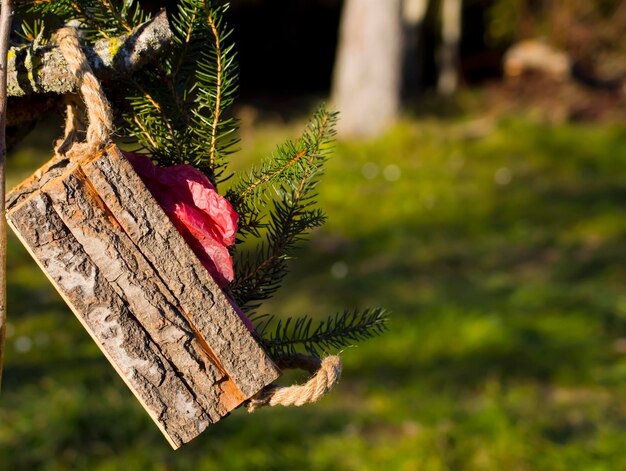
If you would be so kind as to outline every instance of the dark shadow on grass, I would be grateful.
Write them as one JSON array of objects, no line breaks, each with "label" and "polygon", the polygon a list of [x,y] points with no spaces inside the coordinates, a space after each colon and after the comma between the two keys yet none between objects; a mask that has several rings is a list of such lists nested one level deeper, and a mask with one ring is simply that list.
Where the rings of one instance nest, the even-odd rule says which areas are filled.
[{"label": "dark shadow on grass", "polygon": [[28,361],[15,361],[7,363],[5,370],[7,376],[3,381],[3,386],[8,391],[17,390],[20,385],[29,384],[34,384],[40,379],[47,376],[58,378],[81,378],[85,385],[97,383],[104,371],[110,369],[110,366],[104,357],[100,355],[96,357],[77,356],[70,359],[66,358],[58,358],[58,356],[48,356],[48,358],[38,358]]}]

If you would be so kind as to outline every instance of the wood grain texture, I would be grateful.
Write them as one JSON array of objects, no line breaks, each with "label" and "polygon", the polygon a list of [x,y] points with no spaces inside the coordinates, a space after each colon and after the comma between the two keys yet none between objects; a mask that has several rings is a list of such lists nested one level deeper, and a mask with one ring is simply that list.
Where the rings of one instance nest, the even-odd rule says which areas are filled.
[{"label": "wood grain texture", "polygon": [[205,341],[216,361],[232,380],[244,397],[249,398],[279,376],[280,372],[244,325],[239,316],[208,272],[202,265],[137,175],[128,161],[114,146],[101,155],[88,162],[81,163],[82,168],[93,186],[115,218],[134,243],[152,265],[158,268],[159,275],[179,303],[187,318]]},{"label": "wood grain texture", "polygon": [[6,198],[7,212],[16,206],[27,199],[34,194],[43,186],[48,182],[64,174],[71,164],[69,159],[65,158],[60,159],[54,158],[47,162],[29,177],[14,188],[7,194]]},{"label": "wood grain texture", "polygon": [[92,337],[162,431],[172,446],[176,448],[194,438],[208,426],[211,420],[190,390],[152,339],[131,313],[121,298],[117,295],[103,275],[68,229],[55,211],[49,198],[38,192],[8,213],[9,222],[16,233]]},{"label": "wood grain texture", "polygon": [[123,298],[134,316],[174,366],[214,423],[246,399],[233,387],[222,387],[231,379],[216,366],[199,341],[193,328],[181,312],[177,302],[163,283],[155,270],[145,259],[112,216],[91,186],[79,167],[72,172],[44,187],[42,191],[49,197],[57,213],[118,295]]}]

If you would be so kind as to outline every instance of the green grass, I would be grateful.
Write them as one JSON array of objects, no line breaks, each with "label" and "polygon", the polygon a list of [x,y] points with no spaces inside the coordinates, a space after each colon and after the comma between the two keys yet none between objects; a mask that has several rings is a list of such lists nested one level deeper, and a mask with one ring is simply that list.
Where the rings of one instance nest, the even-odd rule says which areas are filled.
[{"label": "green grass", "polygon": [[[344,379],[331,395],[315,406],[234,413],[184,448],[174,453],[16,240],[9,240],[9,332],[4,387],[0,400],[0,469],[310,470],[626,470],[626,234],[626,129],[608,125],[548,125],[520,117],[499,119],[483,137],[470,136],[471,124],[423,118],[402,123],[380,140],[340,143],[320,190],[320,201],[330,217],[326,226],[311,236],[282,292],[265,309],[278,315],[327,315],[347,307],[384,306],[392,311],[389,334],[344,351]],[[297,127],[279,128],[265,126],[245,138],[236,166],[241,167],[270,151],[283,137],[297,134]],[[14,183],[34,168],[37,145],[23,148],[8,162]]]}]

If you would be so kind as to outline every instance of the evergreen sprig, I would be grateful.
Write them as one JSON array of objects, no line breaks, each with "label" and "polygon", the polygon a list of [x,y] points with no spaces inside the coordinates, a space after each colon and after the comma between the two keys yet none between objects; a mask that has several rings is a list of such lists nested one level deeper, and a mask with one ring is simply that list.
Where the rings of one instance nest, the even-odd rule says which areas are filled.
[{"label": "evergreen sprig", "polygon": [[[213,39],[210,47],[203,47],[200,52],[196,77],[195,89],[196,95],[195,102],[197,106],[193,111],[193,130],[200,144],[205,152],[202,159],[193,163],[200,168],[206,162],[212,173],[219,177],[222,169],[227,165],[227,157],[235,151],[234,147],[239,140],[236,134],[238,127],[236,119],[227,114],[234,102],[237,90],[238,77],[234,44],[229,40],[233,30],[227,28],[224,23],[223,18],[228,8],[228,4],[218,8],[211,8],[208,1],[204,2],[206,20]],[[206,140],[208,136],[210,144],[206,153]]]},{"label": "evergreen sprig", "polygon": [[[137,150],[148,154],[161,165],[188,163],[200,169],[215,183],[219,181],[227,159],[237,141],[237,121],[229,114],[237,89],[237,77],[236,56],[231,38],[231,31],[223,19],[228,7],[211,0],[180,0],[170,16],[174,39],[172,47],[158,62],[144,69],[123,83],[126,108],[122,114],[123,126],[119,127],[121,134],[130,137],[138,146]],[[136,0],[58,0],[53,2],[38,2],[29,6],[29,10],[41,14],[54,14],[63,21],[78,20],[88,40],[115,37],[129,32],[147,19]]]},{"label": "evergreen sprig", "polygon": [[216,185],[219,181],[228,156],[237,142],[237,121],[229,114],[237,89],[237,70],[235,61],[236,55],[230,37],[232,32],[222,20],[229,6],[218,6],[210,0],[181,0],[171,22],[174,35],[174,44],[169,53],[154,69],[154,73],[132,81],[129,88],[130,109],[125,116],[130,135],[136,138],[144,150],[162,165],[188,163],[202,170]]},{"label": "evergreen sprig", "polygon": [[262,340],[262,342],[272,357],[277,358],[293,356],[303,349],[309,354],[319,358],[333,350],[341,349],[383,333],[387,328],[387,321],[386,312],[381,308],[368,309],[342,312],[316,323],[311,317],[305,316],[299,318],[275,321],[273,317],[262,318],[255,327]]},{"label": "evergreen sprig", "polygon": [[[314,116],[300,139],[294,142],[290,141],[280,146],[259,168],[255,168],[232,189],[227,194],[235,209],[240,214],[239,231],[240,242],[251,235],[261,240],[254,253],[238,252],[235,258],[235,279],[228,289],[232,297],[245,312],[258,308],[260,301],[268,299],[276,292],[288,271],[287,261],[292,258],[295,247],[313,229],[322,225],[326,219],[324,212],[316,206],[316,196],[315,189],[324,170],[324,164],[331,149],[337,115],[322,107]],[[264,218],[263,210],[267,205],[271,208],[268,216]],[[264,237],[259,233],[261,228],[266,229]]]}]

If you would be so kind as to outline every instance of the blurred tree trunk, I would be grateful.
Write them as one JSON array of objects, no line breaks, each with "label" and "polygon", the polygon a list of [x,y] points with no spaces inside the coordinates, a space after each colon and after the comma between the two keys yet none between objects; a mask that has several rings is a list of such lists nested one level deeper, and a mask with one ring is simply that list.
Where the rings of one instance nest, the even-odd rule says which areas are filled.
[{"label": "blurred tree trunk", "polygon": [[422,63],[420,59],[423,51],[423,47],[420,40],[422,33],[422,29],[428,6],[430,0],[404,0],[402,13],[404,41],[403,62],[403,96],[410,98],[416,97],[419,93],[421,88],[422,74]]},{"label": "blurred tree trunk", "polygon": [[339,44],[334,72],[332,96],[335,107],[342,113],[337,130],[343,136],[374,136],[380,133],[397,119],[400,105],[402,57],[402,23],[401,0],[346,0],[341,19]]},{"label": "blurred tree trunk", "polygon": [[440,56],[440,67],[437,88],[439,93],[443,95],[451,95],[456,91],[458,84],[458,67],[459,45],[461,34],[461,18],[462,0],[442,0],[442,42]]}]

